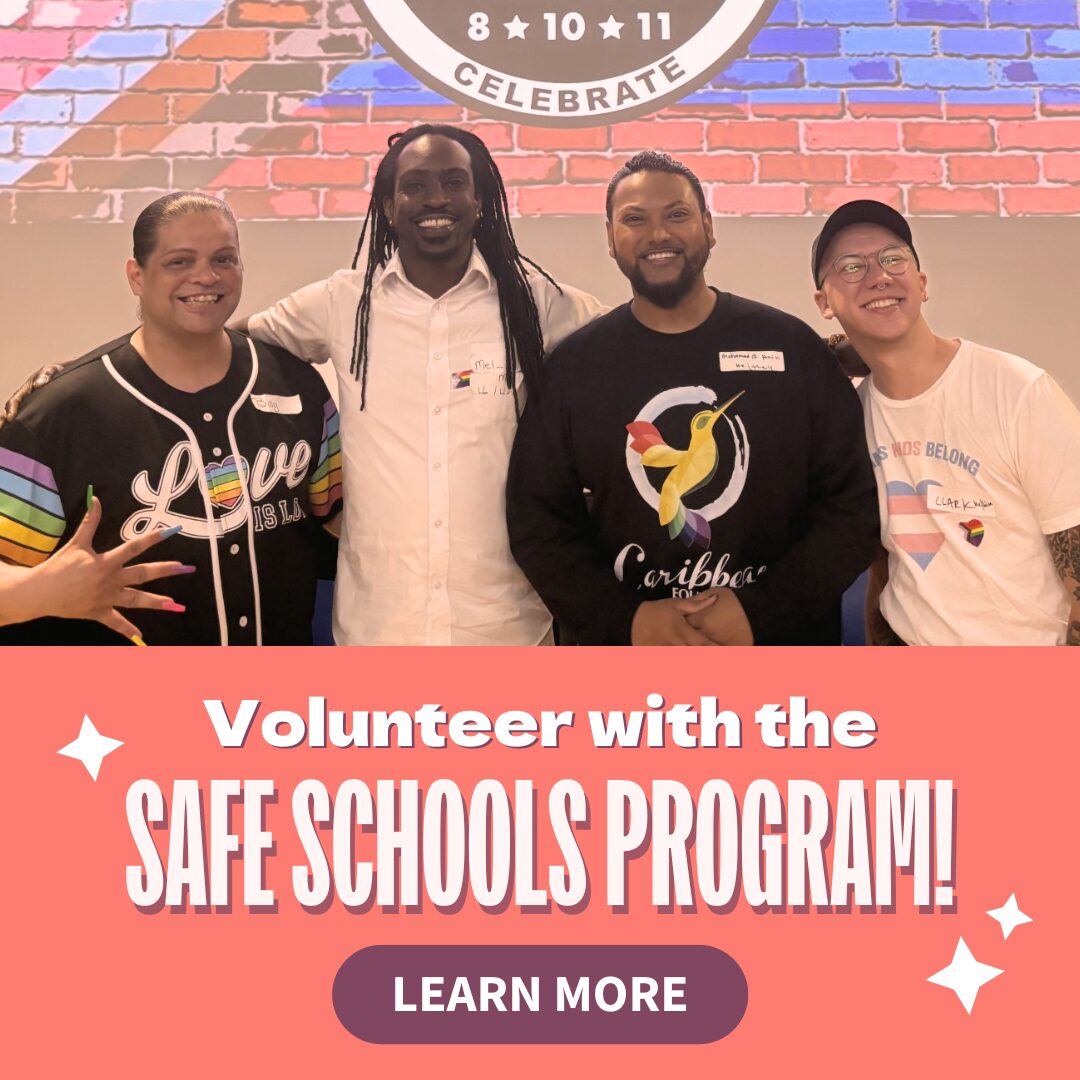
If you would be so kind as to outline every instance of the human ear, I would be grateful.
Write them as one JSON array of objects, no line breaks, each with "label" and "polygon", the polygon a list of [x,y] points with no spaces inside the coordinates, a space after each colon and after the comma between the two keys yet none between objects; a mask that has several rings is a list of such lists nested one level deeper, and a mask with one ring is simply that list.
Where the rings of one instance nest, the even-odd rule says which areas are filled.
[{"label": "human ear", "polygon": [[716,243],[712,216],[710,212],[707,210],[703,212],[703,222],[705,234],[710,251],[713,249]]},{"label": "human ear", "polygon": [[134,258],[129,258],[126,263],[125,270],[126,276],[131,290],[134,295],[138,296],[142,296],[142,269]]},{"label": "human ear", "polygon": [[823,291],[817,290],[814,294],[814,299],[823,317],[830,320],[834,318],[835,314],[831,308]]},{"label": "human ear", "polygon": [[606,223],[606,232],[608,244],[608,252],[610,257],[614,259],[615,257],[615,252],[613,236],[613,228],[612,223],[609,219]]}]

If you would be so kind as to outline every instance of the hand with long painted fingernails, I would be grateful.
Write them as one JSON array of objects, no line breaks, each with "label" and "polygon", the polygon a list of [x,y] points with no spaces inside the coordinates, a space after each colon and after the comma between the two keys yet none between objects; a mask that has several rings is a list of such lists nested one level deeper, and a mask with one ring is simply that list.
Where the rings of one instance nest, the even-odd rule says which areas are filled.
[{"label": "hand with long painted fingernails", "polygon": [[180,532],[180,527],[151,531],[101,554],[94,551],[93,540],[101,518],[101,505],[90,487],[88,491],[88,511],[70,540],[51,557],[34,568],[4,567],[0,577],[0,624],[23,621],[48,616],[95,620],[123,635],[138,645],[146,645],[138,628],[119,612],[118,608],[144,608],[182,614],[186,609],[170,597],[144,591],[138,587],[159,578],[194,572],[194,567],[174,561],[129,564],[152,547]]}]

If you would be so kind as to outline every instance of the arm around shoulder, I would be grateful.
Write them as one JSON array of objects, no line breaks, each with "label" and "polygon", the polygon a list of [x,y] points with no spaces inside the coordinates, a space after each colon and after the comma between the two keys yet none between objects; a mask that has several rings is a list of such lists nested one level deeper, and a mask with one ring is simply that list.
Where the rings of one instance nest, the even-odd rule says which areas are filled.
[{"label": "arm around shoulder", "polygon": [[333,279],[327,279],[304,287],[266,309],[234,323],[234,327],[265,343],[282,347],[305,361],[316,363],[325,362],[330,356],[330,342],[334,312],[334,296]]},{"label": "arm around shoulder", "polygon": [[610,310],[610,306],[605,304],[587,292],[562,283],[555,285],[536,273],[530,275],[530,281],[541,319],[545,350],[551,352],[568,336]]}]

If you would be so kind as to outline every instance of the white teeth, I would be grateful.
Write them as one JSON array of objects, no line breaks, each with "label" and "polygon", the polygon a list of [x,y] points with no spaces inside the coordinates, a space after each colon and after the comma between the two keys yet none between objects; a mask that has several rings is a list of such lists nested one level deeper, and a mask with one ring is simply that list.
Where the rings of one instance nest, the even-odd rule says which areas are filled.
[{"label": "white teeth", "polygon": [[445,228],[453,225],[454,219],[443,217],[437,218],[429,218],[421,219],[418,223],[419,227],[430,228]]},{"label": "white teeth", "polygon": [[884,299],[872,302],[866,305],[866,308],[873,310],[899,305],[899,300],[893,298],[891,299]]},{"label": "white teeth", "polygon": [[180,298],[182,302],[189,304],[212,304],[217,302],[221,297],[217,294],[205,294]]},{"label": "white teeth", "polygon": [[648,261],[661,261],[676,257],[677,253],[673,251],[660,251],[647,254],[644,258]]}]

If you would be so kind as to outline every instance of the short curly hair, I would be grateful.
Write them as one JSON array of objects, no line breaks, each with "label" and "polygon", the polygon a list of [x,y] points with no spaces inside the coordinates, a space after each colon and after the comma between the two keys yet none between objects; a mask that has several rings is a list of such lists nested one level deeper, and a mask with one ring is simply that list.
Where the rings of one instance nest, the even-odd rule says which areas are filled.
[{"label": "short curly hair", "polygon": [[706,212],[706,201],[701,182],[691,169],[683,163],[660,151],[646,150],[638,153],[623,165],[614,175],[608,185],[606,199],[606,218],[611,221],[615,191],[621,181],[636,173],[649,171],[669,173],[682,176],[690,183],[702,213]]}]

